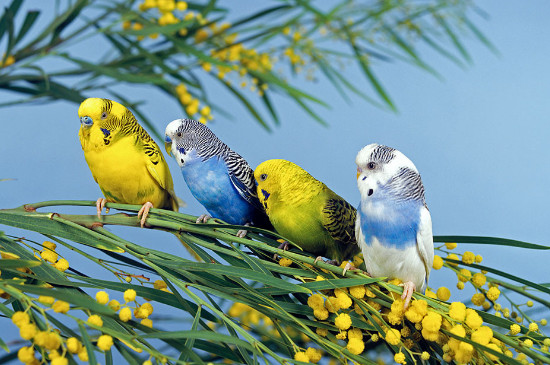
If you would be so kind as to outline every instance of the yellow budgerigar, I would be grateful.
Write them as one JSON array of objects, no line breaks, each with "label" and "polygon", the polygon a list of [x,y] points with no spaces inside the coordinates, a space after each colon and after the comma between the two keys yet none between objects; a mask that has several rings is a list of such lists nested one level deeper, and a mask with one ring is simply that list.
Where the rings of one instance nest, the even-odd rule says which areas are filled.
[{"label": "yellow budgerigar", "polygon": [[263,162],[256,168],[254,175],[257,182],[257,194],[272,224],[278,233],[300,246],[304,251],[331,259],[338,263],[351,258],[360,251],[354,236],[356,209],[321,182],[317,180],[296,164],[282,159],[274,159]]},{"label": "yellow budgerigar", "polygon": [[142,228],[151,207],[174,210],[178,211],[178,205],[173,188],[173,181],[167,163],[158,146],[146,131],[138,123],[132,112],[119,103],[107,99],[95,98],[88,98],[82,102],[78,110],[81,126],[79,132],[79,136],[85,158],[94,177],[105,197],[97,200],[97,213],[99,218],[106,202],[110,202],[143,205],[138,214],[141,219]]}]

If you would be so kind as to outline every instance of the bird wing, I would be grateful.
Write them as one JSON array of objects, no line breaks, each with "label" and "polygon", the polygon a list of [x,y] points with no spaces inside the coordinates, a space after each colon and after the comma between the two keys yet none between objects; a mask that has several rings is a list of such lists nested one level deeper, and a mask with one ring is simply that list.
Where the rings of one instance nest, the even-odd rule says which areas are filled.
[{"label": "bird wing", "polygon": [[233,185],[240,195],[242,197],[248,202],[260,210],[264,210],[263,209],[257,197],[254,179],[253,170],[246,161],[238,154],[234,151],[230,150],[227,156],[224,160],[226,163],[230,179]]},{"label": "bird wing", "polygon": [[420,216],[420,222],[418,228],[416,239],[417,248],[420,256],[424,265],[426,272],[426,283],[428,282],[430,271],[433,263],[434,255],[432,228],[431,216],[425,204],[421,209]]},{"label": "bird wing", "polygon": [[357,212],[353,206],[343,199],[338,196],[328,199],[323,209],[322,219],[322,223],[324,227],[329,233],[331,237],[335,240],[343,243],[356,244],[355,233],[355,228]]},{"label": "bird wing", "polygon": [[177,198],[174,191],[173,182],[168,166],[157,144],[148,135],[146,140],[140,138],[146,162],[146,166],[149,173],[160,186],[163,189],[170,195],[171,210],[177,211],[179,206]]}]

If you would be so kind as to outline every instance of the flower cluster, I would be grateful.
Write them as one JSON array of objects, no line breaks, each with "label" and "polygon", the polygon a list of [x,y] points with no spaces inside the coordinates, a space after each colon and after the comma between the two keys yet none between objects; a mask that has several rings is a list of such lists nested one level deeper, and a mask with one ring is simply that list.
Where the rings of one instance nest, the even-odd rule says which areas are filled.
[{"label": "flower cluster", "polygon": [[44,241],[42,245],[43,249],[40,252],[40,257],[45,261],[49,263],[54,267],[60,271],[65,272],[69,267],[69,262],[64,258],[60,258],[56,250],[57,246],[54,242],[48,241]]}]

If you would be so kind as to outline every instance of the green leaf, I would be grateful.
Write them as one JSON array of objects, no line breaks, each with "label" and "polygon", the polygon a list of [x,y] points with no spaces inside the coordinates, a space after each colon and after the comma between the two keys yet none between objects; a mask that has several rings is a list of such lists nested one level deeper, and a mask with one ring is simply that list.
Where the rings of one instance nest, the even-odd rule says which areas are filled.
[{"label": "green leaf", "polygon": [[23,23],[20,29],[14,42],[14,44],[15,44],[19,43],[32,27],[35,23],[36,20],[40,14],[40,11],[36,11],[32,10],[28,11],[26,15]]},{"label": "green leaf", "polygon": [[434,242],[443,242],[441,243],[450,242],[469,243],[495,245],[517,247],[530,249],[543,250],[549,250],[550,246],[529,243],[521,241],[509,239],[495,237],[473,236],[434,236]]}]

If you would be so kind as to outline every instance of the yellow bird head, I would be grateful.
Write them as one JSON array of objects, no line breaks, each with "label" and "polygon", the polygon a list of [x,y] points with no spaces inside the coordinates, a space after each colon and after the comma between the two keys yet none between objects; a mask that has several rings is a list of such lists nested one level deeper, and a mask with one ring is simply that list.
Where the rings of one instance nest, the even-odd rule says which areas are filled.
[{"label": "yellow bird head", "polygon": [[289,161],[281,159],[272,159],[261,163],[255,170],[254,175],[257,186],[257,194],[260,201],[267,210],[268,199],[281,199],[283,200],[292,199],[298,196],[303,196],[309,194],[304,194],[304,190],[308,190],[311,185],[323,184],[314,178],[306,171],[297,165]]},{"label": "yellow bird head", "polygon": [[120,126],[129,122],[136,122],[136,120],[132,113],[124,106],[112,100],[99,98],[88,98],[82,102],[78,110],[78,115],[80,119],[82,129],[85,130],[90,128],[93,126],[109,130],[113,130]]}]

